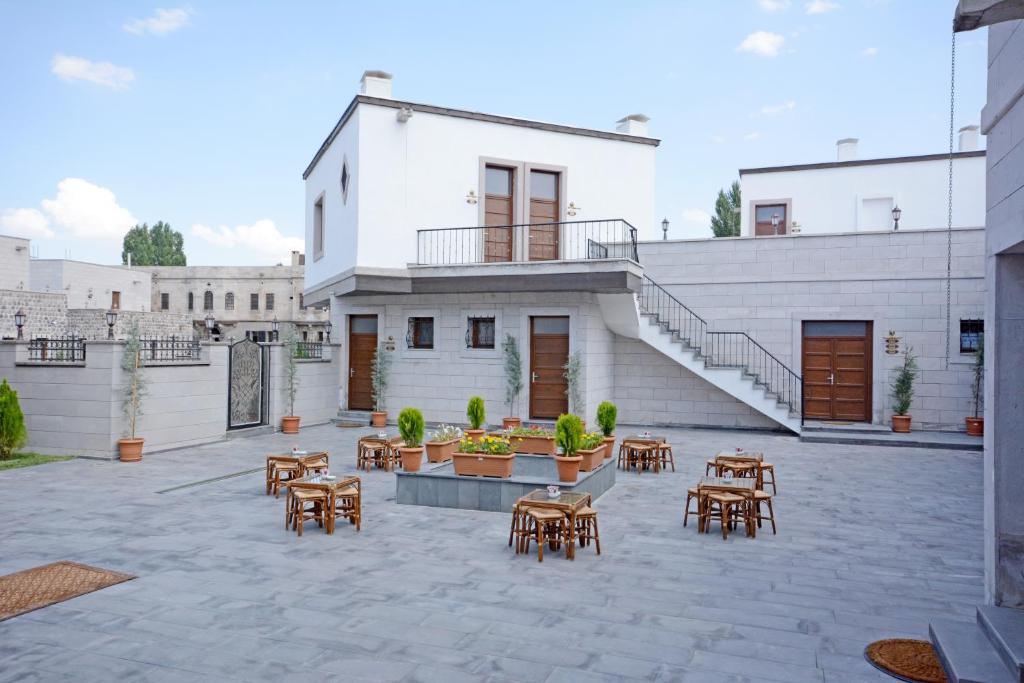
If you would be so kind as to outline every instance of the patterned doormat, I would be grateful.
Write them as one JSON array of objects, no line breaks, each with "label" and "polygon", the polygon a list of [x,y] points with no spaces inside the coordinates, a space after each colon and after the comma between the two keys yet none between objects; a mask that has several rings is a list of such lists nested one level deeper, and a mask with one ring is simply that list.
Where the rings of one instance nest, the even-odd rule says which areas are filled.
[{"label": "patterned doormat", "polygon": [[932,644],[927,641],[907,639],[890,639],[873,642],[865,648],[865,656],[872,665],[895,678],[913,683],[947,683],[947,677]]},{"label": "patterned doormat", "polygon": [[0,577],[0,621],[123,582],[137,577],[67,561],[62,561],[25,570]]}]

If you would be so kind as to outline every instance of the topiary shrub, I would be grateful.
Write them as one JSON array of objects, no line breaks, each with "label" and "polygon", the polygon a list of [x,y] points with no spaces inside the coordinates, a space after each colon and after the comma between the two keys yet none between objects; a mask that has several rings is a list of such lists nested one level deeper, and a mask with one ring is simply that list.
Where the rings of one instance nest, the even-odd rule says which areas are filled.
[{"label": "topiary shrub", "polygon": [[424,419],[420,410],[410,407],[406,407],[400,412],[397,422],[400,435],[407,448],[418,448],[422,443],[424,432]]},{"label": "topiary shrub", "polygon": [[894,414],[901,416],[906,415],[912,403],[914,392],[914,385],[917,375],[917,364],[912,347],[907,347],[903,366],[897,370],[891,386]]},{"label": "topiary shrub", "polygon": [[556,445],[562,448],[564,456],[569,457],[575,455],[580,447],[583,431],[583,426],[582,422],[578,416],[571,414],[563,414],[558,419],[555,426],[555,437]]},{"label": "topiary shrub", "polygon": [[478,396],[474,396],[469,399],[466,414],[472,429],[476,430],[481,429],[485,422],[486,417],[484,400]]},{"label": "topiary shrub", "polygon": [[605,437],[612,436],[616,426],[617,414],[617,409],[616,405],[609,401],[604,401],[597,407],[597,421]]},{"label": "topiary shrub", "polygon": [[5,378],[0,385],[0,459],[10,458],[14,451],[23,446],[27,440],[27,432],[24,422],[24,417],[18,399],[16,391],[11,388]]}]

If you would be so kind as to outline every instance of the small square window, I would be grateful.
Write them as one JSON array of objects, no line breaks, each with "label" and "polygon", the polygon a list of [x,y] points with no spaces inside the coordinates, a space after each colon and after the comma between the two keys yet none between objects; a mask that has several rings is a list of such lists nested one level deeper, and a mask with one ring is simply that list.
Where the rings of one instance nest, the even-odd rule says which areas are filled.
[{"label": "small square window", "polygon": [[469,317],[468,322],[466,336],[466,340],[467,348],[487,349],[491,349],[495,348],[495,319],[492,317]]},{"label": "small square window", "polygon": [[434,319],[431,317],[411,317],[408,322],[407,347],[417,349],[434,349]]},{"label": "small square window", "polygon": [[960,320],[960,353],[976,353],[980,347],[984,330],[984,321],[975,319],[973,320]]},{"label": "small square window", "polygon": [[250,310],[255,311],[259,310],[259,293],[250,293]]}]

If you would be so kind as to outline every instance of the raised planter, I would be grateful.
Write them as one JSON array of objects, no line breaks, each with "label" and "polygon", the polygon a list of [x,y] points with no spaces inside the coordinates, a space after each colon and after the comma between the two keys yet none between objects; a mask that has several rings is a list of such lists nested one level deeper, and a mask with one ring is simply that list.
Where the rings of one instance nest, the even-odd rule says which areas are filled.
[{"label": "raised planter", "polygon": [[136,462],[141,460],[144,441],[144,438],[126,438],[118,440],[119,458],[122,462]]},{"label": "raised planter", "polygon": [[966,417],[966,431],[968,435],[975,436],[984,436],[984,418]]},{"label": "raised planter", "polygon": [[455,451],[460,440],[458,439],[453,439],[446,441],[428,441],[425,443],[427,458],[428,462],[435,463],[445,462],[452,459],[452,455]]},{"label": "raised planter", "polygon": [[575,483],[578,477],[580,470],[580,465],[583,459],[580,455],[572,456],[563,456],[555,455],[554,458],[557,464],[558,470],[559,481],[563,483]]},{"label": "raised planter", "polygon": [[586,472],[592,471],[602,464],[606,448],[604,444],[602,444],[593,449],[577,451],[577,455],[582,458],[579,467],[579,471]]},{"label": "raised planter", "polygon": [[508,478],[512,476],[515,457],[515,453],[503,454],[461,453],[456,451],[452,455],[453,465],[455,474],[462,476],[478,476],[498,478]]},{"label": "raised planter", "polygon": [[553,456],[556,451],[555,441],[554,436],[519,436],[511,435],[509,439],[515,452],[520,453],[547,455]]},{"label": "raised planter", "polygon": [[892,415],[892,431],[898,433],[909,433],[911,430],[911,416],[907,415]]},{"label": "raised planter", "polygon": [[424,448],[422,446],[414,448],[399,447],[399,451],[401,459],[403,471],[412,472],[416,472],[420,470],[422,462]]},{"label": "raised planter", "polygon": [[372,411],[371,414],[371,426],[376,427],[386,427],[387,411]]},{"label": "raised planter", "polygon": [[513,429],[521,426],[521,418],[517,417],[503,417],[503,429]]},{"label": "raised planter", "polygon": [[608,459],[613,457],[613,452],[615,440],[615,436],[609,436],[603,438],[605,450],[604,458]]},{"label": "raised planter", "polygon": [[297,434],[299,431],[300,416],[283,416],[282,418],[281,429],[282,433],[289,434]]}]

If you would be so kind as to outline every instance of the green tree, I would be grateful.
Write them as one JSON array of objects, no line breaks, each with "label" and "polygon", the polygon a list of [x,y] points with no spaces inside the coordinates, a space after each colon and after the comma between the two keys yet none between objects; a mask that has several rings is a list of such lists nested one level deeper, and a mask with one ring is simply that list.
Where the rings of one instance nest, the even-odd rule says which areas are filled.
[{"label": "green tree", "polygon": [[711,220],[711,227],[714,237],[740,236],[740,219],[741,193],[739,181],[733,181],[728,191],[720,190],[715,202],[715,214]]},{"label": "green tree", "polygon": [[17,392],[11,388],[5,378],[0,385],[0,459],[7,459],[19,448],[24,445],[27,439],[27,432],[24,422],[24,417],[18,401]]},{"label": "green tree", "polygon": [[123,239],[122,263],[127,264],[130,253],[133,265],[148,266],[187,266],[183,246],[183,236],[167,223],[159,221],[151,228],[145,223],[132,227]]}]

